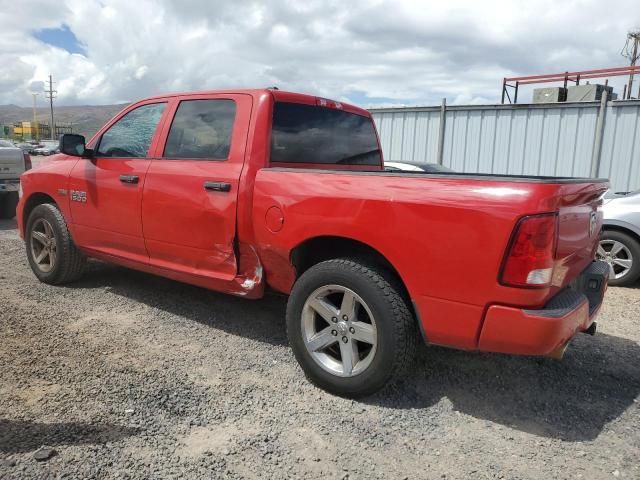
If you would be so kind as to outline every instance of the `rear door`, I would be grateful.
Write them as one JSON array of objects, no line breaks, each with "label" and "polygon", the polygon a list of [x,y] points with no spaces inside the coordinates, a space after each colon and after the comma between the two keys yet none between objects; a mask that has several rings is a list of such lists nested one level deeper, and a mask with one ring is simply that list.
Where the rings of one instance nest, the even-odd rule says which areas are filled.
[{"label": "rear door", "polygon": [[141,214],[142,191],[151,155],[157,141],[161,121],[168,102],[156,100],[136,106],[125,113],[102,134],[94,147],[95,153],[94,158],[79,160],[70,174],[69,195],[74,237],[78,244],[100,252],[146,263],[148,258],[142,233]]},{"label": "rear door", "polygon": [[233,279],[237,272],[235,245],[237,196],[240,175],[243,167],[252,103],[252,96],[240,94],[177,97],[172,103],[170,114],[173,118],[165,123],[157,157],[153,159],[147,173],[143,195],[142,218],[146,246],[152,265],[190,274],[228,280]]}]

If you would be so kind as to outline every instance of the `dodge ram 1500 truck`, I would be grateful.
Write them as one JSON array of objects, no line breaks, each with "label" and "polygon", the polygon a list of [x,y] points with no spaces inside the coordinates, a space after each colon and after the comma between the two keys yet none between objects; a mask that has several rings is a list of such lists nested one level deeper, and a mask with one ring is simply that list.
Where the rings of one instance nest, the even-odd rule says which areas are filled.
[{"label": "dodge ram 1500 truck", "polygon": [[420,337],[428,343],[469,350],[560,357],[575,333],[595,331],[594,319],[602,302],[609,269],[605,263],[594,261],[602,219],[600,205],[608,184],[606,180],[443,173],[385,172],[376,128],[368,111],[340,102],[272,89],[187,93],[154,97],[131,104],[109,122],[87,144],[81,135],[63,135],[60,140],[61,155],[21,177],[22,196],[18,206],[19,227],[33,273],[44,283],[61,284],[79,279],[87,256],[211,289],[257,300],[268,288],[289,295],[286,316],[288,338],[297,359],[310,381],[336,394],[355,397],[375,392],[410,362]]}]

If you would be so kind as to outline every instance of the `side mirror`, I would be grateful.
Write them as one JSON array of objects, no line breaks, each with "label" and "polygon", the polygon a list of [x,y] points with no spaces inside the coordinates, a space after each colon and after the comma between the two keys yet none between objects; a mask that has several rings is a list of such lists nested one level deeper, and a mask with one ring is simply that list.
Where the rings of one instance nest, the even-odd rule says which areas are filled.
[{"label": "side mirror", "polygon": [[86,141],[84,136],[76,134],[64,134],[60,136],[59,144],[59,148],[60,152],[68,155],[81,157],[86,156],[89,152],[86,148],[85,143]]}]

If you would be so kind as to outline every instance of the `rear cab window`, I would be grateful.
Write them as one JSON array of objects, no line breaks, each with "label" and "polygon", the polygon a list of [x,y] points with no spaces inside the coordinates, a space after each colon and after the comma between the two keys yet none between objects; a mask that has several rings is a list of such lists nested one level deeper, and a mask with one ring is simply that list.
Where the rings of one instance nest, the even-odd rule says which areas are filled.
[{"label": "rear cab window", "polygon": [[191,159],[214,160],[226,160],[229,155],[236,112],[236,102],[228,99],[199,99],[181,101],[179,105],[170,128],[163,155],[164,159]]},{"label": "rear cab window", "polygon": [[335,108],[288,102],[275,102],[273,115],[270,164],[287,164],[314,165],[367,166],[378,167],[382,165],[382,157],[372,118]]}]

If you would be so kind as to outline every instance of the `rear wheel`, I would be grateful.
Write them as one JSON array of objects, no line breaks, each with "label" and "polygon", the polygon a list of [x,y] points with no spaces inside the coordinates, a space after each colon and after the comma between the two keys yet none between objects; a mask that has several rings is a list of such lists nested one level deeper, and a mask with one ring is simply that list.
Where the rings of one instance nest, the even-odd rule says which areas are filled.
[{"label": "rear wheel", "polygon": [[406,301],[402,296],[394,281],[380,270],[349,259],[336,259],[322,262],[312,267],[303,274],[295,284],[290,296],[287,308],[287,330],[291,346],[298,361],[308,378],[316,385],[338,395],[353,397],[368,395],[382,388],[388,381],[402,372],[413,358],[416,344],[415,322]]},{"label": "rear wheel", "polygon": [[64,219],[57,207],[50,204],[43,204],[35,207],[28,218],[25,231],[25,238],[27,257],[32,270],[40,281],[50,284],[62,284],[77,280],[82,274],[85,263],[85,259],[73,242]]},{"label": "rear wheel", "polygon": [[8,192],[0,197],[0,218],[5,219],[11,219],[15,217],[16,213],[16,209],[19,199],[18,192]]},{"label": "rear wheel", "polygon": [[613,230],[603,231],[597,251],[597,258],[609,264],[609,285],[616,286],[627,286],[633,284],[640,276],[640,243],[633,237],[623,232]]}]

